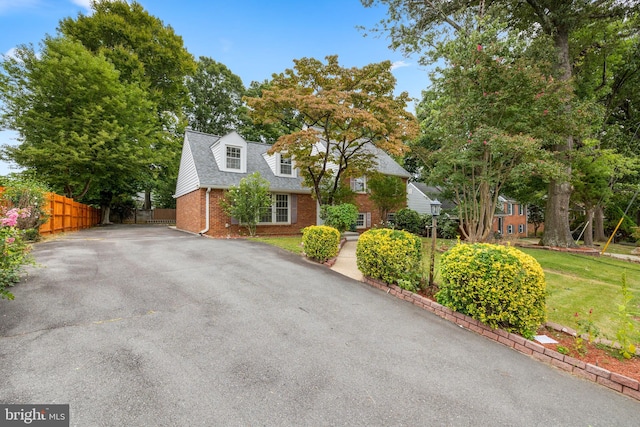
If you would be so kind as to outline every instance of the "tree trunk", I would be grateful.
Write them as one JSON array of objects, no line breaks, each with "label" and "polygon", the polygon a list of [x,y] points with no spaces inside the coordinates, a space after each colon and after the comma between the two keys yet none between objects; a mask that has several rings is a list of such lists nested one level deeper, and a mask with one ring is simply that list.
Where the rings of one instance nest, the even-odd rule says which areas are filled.
[{"label": "tree trunk", "polygon": [[594,241],[599,242],[606,242],[607,238],[604,232],[604,215],[602,206],[598,205],[595,209],[594,216],[593,222],[594,220]]},{"label": "tree trunk", "polygon": [[[544,232],[541,243],[546,246],[563,247],[574,247],[575,243],[571,235],[569,220],[569,205],[572,188],[569,182],[560,182],[553,179],[549,185],[548,199],[545,212]],[[569,33],[568,28],[557,28],[554,39],[557,57],[556,69],[561,80],[569,80],[573,74],[569,54]],[[560,157],[559,161],[567,163],[565,168],[568,179],[571,175],[571,168],[567,154],[573,149],[573,136],[569,136],[564,144],[553,147]],[[570,109],[569,103],[565,108]]]},{"label": "tree trunk", "polygon": [[594,212],[595,208],[588,208],[586,215],[586,219],[587,223],[584,232],[583,236],[584,246],[593,247],[593,224]]},{"label": "tree trunk", "polygon": [[112,224],[110,221],[110,206],[113,199],[113,194],[108,191],[100,191],[100,200],[102,216],[101,225],[105,225]]},{"label": "tree trunk", "polygon": [[546,204],[545,215],[544,230],[541,244],[545,246],[560,247],[576,247],[572,237],[569,225],[569,200],[571,192],[571,185],[567,182],[558,182],[554,180],[549,183],[549,197]]},{"label": "tree trunk", "polygon": [[152,207],[151,195],[151,191],[149,190],[145,190],[145,197],[143,209],[148,210],[150,210]]}]

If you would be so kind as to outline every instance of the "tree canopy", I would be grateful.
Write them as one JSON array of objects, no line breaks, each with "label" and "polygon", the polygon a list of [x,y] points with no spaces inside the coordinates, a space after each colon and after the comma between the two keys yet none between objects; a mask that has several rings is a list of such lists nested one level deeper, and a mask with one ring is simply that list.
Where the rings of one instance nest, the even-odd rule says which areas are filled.
[{"label": "tree canopy", "polygon": [[293,159],[306,185],[313,189],[314,194],[320,204],[333,204],[345,178],[361,176],[374,169],[375,161],[371,147],[377,147],[393,155],[402,155],[407,149],[405,142],[417,136],[418,128],[415,117],[406,110],[409,95],[403,93],[398,96],[393,95],[396,81],[391,72],[391,63],[387,61],[358,68],[344,68],[339,65],[337,56],[328,56],[325,63],[313,58],[294,59],[295,67],[273,77],[268,88],[263,89],[261,97],[244,98],[251,109],[250,113],[257,123],[282,123],[292,130],[289,134],[281,136],[273,146],[271,152],[278,152]]},{"label": "tree canopy", "polygon": [[82,199],[101,191],[116,192],[136,192],[144,180],[145,167],[153,157],[151,147],[156,139],[157,125],[152,102],[148,100],[146,92],[137,85],[121,82],[114,66],[101,55],[94,55],[78,42],[63,37],[46,39],[41,46],[41,52],[37,55],[32,46],[20,46],[14,58],[6,57],[2,64],[3,72],[0,78],[0,99],[2,103],[2,125],[19,133],[19,146],[4,148],[3,155],[24,167],[37,171],[38,177],[57,190],[75,199]]},{"label": "tree canopy", "polygon": [[170,201],[177,177],[182,138],[187,123],[184,114],[184,108],[189,102],[185,79],[196,70],[196,62],[184,46],[182,37],[176,34],[171,26],[165,24],[158,18],[150,14],[136,0],[130,3],[124,0],[102,1],[92,0],[92,13],[86,15],[81,13],[75,18],[66,18],[60,21],[59,32],[82,43],[90,52],[104,56],[118,70],[120,81],[137,85],[145,91],[157,115],[156,130],[163,134],[153,145],[154,156],[143,169],[147,176],[147,195],[146,206],[150,207],[150,192],[155,189],[159,200]]},{"label": "tree canopy", "polygon": [[[616,0],[588,1],[573,0],[569,1],[539,0],[516,1],[512,0],[436,0],[425,2],[416,2],[409,0],[361,0],[364,6],[382,4],[388,7],[388,15],[373,31],[388,33],[393,47],[401,48],[405,52],[422,54],[422,60],[427,63],[438,58],[438,45],[445,40],[461,36],[467,27],[465,21],[476,16],[506,22],[512,28],[553,52],[554,77],[560,80],[572,81],[576,62],[572,54],[575,44],[572,35],[581,30],[597,27],[636,16],[640,0],[633,0],[621,2]],[[545,231],[542,241],[545,245],[558,246],[570,246],[574,244],[569,227],[569,205],[572,188],[570,183],[571,169],[571,154],[575,148],[574,139],[577,135],[569,135],[565,140],[549,148],[556,156],[556,160],[563,162],[565,170],[564,177],[550,180],[548,188],[545,219]],[[566,107],[568,113],[575,111],[569,102]]]}]

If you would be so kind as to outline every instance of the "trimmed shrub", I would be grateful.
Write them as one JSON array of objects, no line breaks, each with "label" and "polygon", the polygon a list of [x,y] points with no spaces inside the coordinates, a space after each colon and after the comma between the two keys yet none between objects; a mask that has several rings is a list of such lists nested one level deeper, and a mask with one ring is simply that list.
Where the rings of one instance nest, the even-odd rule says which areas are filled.
[{"label": "trimmed shrub", "polygon": [[327,226],[310,226],[303,229],[303,233],[302,240],[306,256],[317,261],[322,262],[337,256],[339,250],[340,238],[340,233],[336,228]]},{"label": "trimmed shrub", "polygon": [[[418,212],[408,208],[404,208],[395,213],[393,222],[396,228],[418,235],[424,235],[426,223],[426,218],[421,216]],[[431,224],[430,217],[428,223]]]},{"label": "trimmed shrub", "polygon": [[354,204],[347,203],[336,205],[323,205],[321,208],[321,216],[325,223],[325,225],[336,228],[341,233],[342,233],[349,229],[356,223],[358,216],[358,209]]},{"label": "trimmed shrub", "polygon": [[482,322],[493,328],[499,328],[522,335],[527,338],[532,338],[539,326],[546,321],[546,286],[543,270],[537,261],[532,257],[515,248],[489,244],[479,243],[477,244],[458,244],[445,253],[440,260],[440,271],[442,279],[440,290],[436,295],[437,301],[441,304]]},{"label": "trimmed shrub", "polygon": [[373,278],[382,280],[390,284],[396,284],[407,290],[416,291],[419,285],[421,276],[422,243],[420,238],[406,231],[387,229],[372,229],[360,235],[356,250],[357,266],[364,275]]}]

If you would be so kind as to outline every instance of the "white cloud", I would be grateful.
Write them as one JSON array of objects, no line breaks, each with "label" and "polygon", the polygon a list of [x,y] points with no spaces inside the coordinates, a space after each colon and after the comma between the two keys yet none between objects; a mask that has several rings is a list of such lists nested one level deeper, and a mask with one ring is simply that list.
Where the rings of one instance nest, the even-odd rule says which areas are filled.
[{"label": "white cloud", "polygon": [[407,67],[411,66],[411,64],[401,60],[402,61],[394,61],[396,62],[392,63],[391,68],[392,71],[398,68]]},{"label": "white cloud", "polygon": [[0,14],[6,13],[21,9],[26,9],[35,7],[41,4],[41,0],[0,0]]},{"label": "white cloud", "polygon": [[85,8],[88,12],[91,8],[91,0],[71,0],[72,3],[76,5]]}]

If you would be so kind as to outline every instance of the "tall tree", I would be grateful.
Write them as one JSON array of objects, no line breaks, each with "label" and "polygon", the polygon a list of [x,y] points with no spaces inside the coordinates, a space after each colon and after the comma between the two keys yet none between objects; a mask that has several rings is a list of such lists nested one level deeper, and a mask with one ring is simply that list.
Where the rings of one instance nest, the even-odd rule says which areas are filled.
[{"label": "tall tree", "polygon": [[313,58],[294,59],[295,67],[273,77],[269,89],[263,90],[261,98],[245,98],[257,123],[283,123],[294,128],[293,132],[279,138],[270,152],[279,152],[293,159],[306,185],[313,189],[313,193],[321,205],[334,203],[335,195],[340,191],[345,178],[365,175],[375,167],[373,146],[395,155],[401,155],[406,149],[405,141],[414,138],[419,130],[414,116],[406,111],[408,96],[405,92],[396,97],[393,93],[396,81],[391,72],[391,63],[387,61],[358,68],[344,68],[339,65],[337,56],[327,56],[325,64]]},{"label": "tall tree", "polygon": [[15,58],[5,57],[2,66],[4,73],[0,75],[0,100],[2,104],[2,125],[19,133],[20,145],[4,147],[3,155],[20,165],[37,172],[38,177],[56,189],[75,199],[82,199],[93,191],[107,193],[138,191],[144,179],[144,168],[152,157],[151,146],[155,142],[156,120],[152,102],[147,100],[146,93],[135,84],[122,83],[114,66],[101,55],[94,55],[78,42],[63,38],[47,38],[42,44],[40,53],[36,53],[31,45],[18,48]]},{"label": "tall tree", "polygon": [[194,75],[187,79],[187,86],[190,96],[190,104],[187,108],[187,113],[189,124],[194,130],[217,135],[224,135],[240,128],[244,112],[242,98],[246,92],[240,77],[234,74],[224,65],[208,57],[201,56],[198,61],[197,69]]},{"label": "tall tree", "polygon": [[[430,181],[443,187],[454,195],[458,208],[463,237],[470,241],[485,241],[492,237],[492,226],[499,198],[506,184],[521,175],[538,174],[542,171],[553,171],[554,162],[542,150],[545,144],[554,144],[548,137],[550,133],[558,138],[577,130],[565,112],[565,101],[570,94],[570,86],[550,77],[542,62],[535,62],[524,56],[524,45],[514,37],[508,36],[502,27],[479,21],[478,29],[465,31],[454,40],[441,44],[438,49],[446,65],[432,76],[432,88],[418,108],[423,130],[431,141],[436,141],[433,151],[417,150],[431,168]],[[474,25],[474,20],[470,18],[465,25]]]},{"label": "tall tree", "polygon": [[[547,0],[528,0],[524,1],[508,0],[436,0],[421,2],[409,0],[360,0],[366,6],[381,4],[388,6],[388,15],[375,30],[389,32],[392,46],[401,48],[406,52],[422,52],[426,48],[433,48],[443,34],[455,37],[464,27],[461,20],[468,9],[475,9],[475,15],[491,14],[495,17],[501,17],[514,28],[527,32],[533,38],[545,37],[555,50],[554,64],[556,77],[569,82],[573,76],[573,65],[570,54],[570,36],[572,32],[590,25],[603,25],[611,20],[620,19],[637,10],[640,0],[630,0],[622,2],[617,0],[569,0],[565,1]],[[549,183],[545,217],[545,231],[542,242],[547,245],[567,247],[574,245],[569,228],[569,203],[571,192],[571,185],[568,178],[571,174],[570,156],[574,146],[574,135],[551,148],[559,160],[564,161],[566,179],[552,179]],[[429,60],[428,55],[422,59]]]},{"label": "tall tree", "polygon": [[[92,14],[86,15],[81,13],[75,18],[65,18],[60,22],[59,32],[81,42],[86,48],[95,53],[99,53],[112,62],[120,74],[121,82],[136,83],[148,92],[148,97],[154,104],[154,108],[159,119],[158,130],[166,133],[165,137],[159,139],[153,147],[157,155],[144,169],[148,177],[148,191],[152,187],[158,187],[158,182],[172,181],[175,185],[181,147],[181,142],[186,121],[183,114],[184,108],[190,101],[184,79],[195,71],[196,65],[192,56],[185,48],[181,37],[175,33],[171,26],[166,25],[159,19],[151,15],[136,0],[130,3],[124,0],[99,1],[92,0]],[[147,204],[150,204],[150,194],[147,190]]]}]

